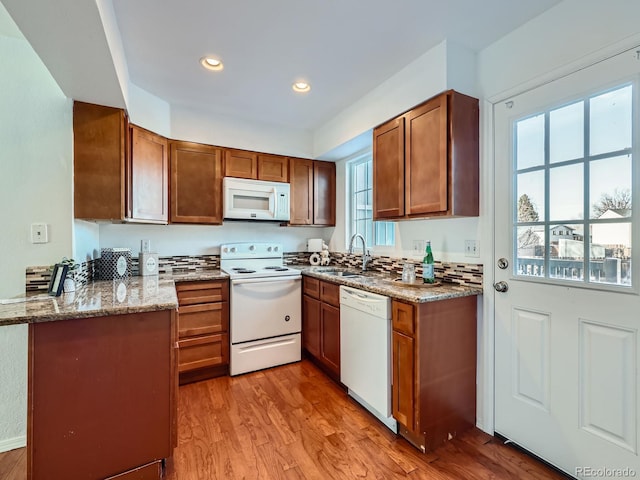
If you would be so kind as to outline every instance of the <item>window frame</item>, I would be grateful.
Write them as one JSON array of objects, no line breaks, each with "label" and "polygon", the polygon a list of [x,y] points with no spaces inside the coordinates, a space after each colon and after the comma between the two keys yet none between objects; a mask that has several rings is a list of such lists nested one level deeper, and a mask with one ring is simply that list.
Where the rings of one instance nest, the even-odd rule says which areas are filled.
[{"label": "window frame", "polygon": [[[569,287],[637,294],[640,284],[637,267],[639,252],[639,238],[637,233],[640,228],[638,205],[640,198],[640,167],[636,165],[640,158],[638,154],[640,147],[640,80],[635,76],[584,92],[563,102],[547,105],[535,113],[512,119],[511,124],[511,148],[512,182],[510,187],[512,202],[512,277],[517,280]],[[594,154],[589,151],[590,130],[589,109],[590,101],[597,97],[629,86],[632,87],[631,106],[631,128],[632,132],[631,147],[620,150]],[[607,218],[591,218],[591,211],[594,201],[591,196],[589,171],[593,162],[605,159],[613,159],[628,155],[631,159],[631,216],[613,219]],[[631,250],[629,272],[631,276],[631,284],[591,281],[591,227],[606,224],[629,224]],[[583,124],[584,132],[584,149],[581,157],[562,161],[551,161],[550,148],[550,116],[551,112],[582,101],[584,110]],[[581,164],[583,175],[583,213],[581,219],[550,219],[550,173],[553,168]],[[577,279],[552,276],[550,271],[551,247],[552,227],[556,226],[559,236],[571,225],[581,226],[583,230],[583,259],[583,279]],[[544,159],[542,165],[517,169],[517,123],[539,115],[544,115]],[[543,171],[544,179],[544,220],[534,221],[518,221],[518,174]],[[542,259],[544,267],[544,276],[518,273],[518,227],[529,227],[544,228],[544,255]],[[568,229],[567,236],[572,232]]]},{"label": "window frame", "polygon": [[[355,195],[355,182],[354,169],[361,164],[373,161],[373,153],[371,147],[347,159],[345,163],[345,199],[347,205],[345,219],[345,250],[348,250],[351,237],[356,233],[355,222],[355,210],[356,206]],[[397,233],[397,226],[396,222],[384,221],[384,222],[373,220],[373,208],[371,212],[372,232],[371,245],[367,244],[365,248],[380,252],[392,252],[395,248]],[[377,232],[378,224],[393,224],[392,237],[393,244],[389,245],[382,245],[376,244]],[[371,172],[372,185],[365,190],[373,190],[373,172]]]}]

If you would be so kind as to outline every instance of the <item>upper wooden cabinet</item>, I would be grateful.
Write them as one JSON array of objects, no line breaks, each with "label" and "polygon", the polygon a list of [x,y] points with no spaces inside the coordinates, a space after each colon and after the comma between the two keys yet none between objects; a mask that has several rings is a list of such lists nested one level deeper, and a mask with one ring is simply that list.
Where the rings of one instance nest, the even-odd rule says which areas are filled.
[{"label": "upper wooden cabinet", "polygon": [[258,153],[250,151],[235,149],[226,149],[224,153],[224,175],[231,177],[263,180],[266,181],[287,182],[289,178],[288,166],[288,158],[284,156]]},{"label": "upper wooden cabinet", "polygon": [[290,158],[291,209],[290,225],[310,225],[331,226],[335,225],[335,163],[322,161]]},{"label": "upper wooden cabinet", "polygon": [[74,145],[74,218],[102,220],[124,220],[126,211],[126,186],[125,182],[126,163],[128,148],[128,119],[124,110],[79,102],[75,102],[73,113]]},{"label": "upper wooden cabinet", "polygon": [[477,216],[479,212],[479,110],[477,99],[450,90],[375,128],[373,135],[373,170],[374,220],[439,216]]},{"label": "upper wooden cabinet", "polygon": [[289,161],[288,157],[268,154],[258,154],[257,160],[258,164],[258,173],[257,178],[261,180],[279,182],[288,182],[289,178]]},{"label": "upper wooden cabinet", "polygon": [[78,102],[74,102],[74,218],[94,220],[122,220],[149,223],[168,223],[168,143],[165,138],[134,126],[130,126],[125,112],[120,109]]},{"label": "upper wooden cabinet", "polygon": [[336,171],[335,163],[331,162],[314,161],[314,169],[313,182],[314,186],[313,193],[313,203],[314,207],[313,214],[313,225],[335,226],[335,221]]},{"label": "upper wooden cabinet", "polygon": [[212,146],[180,141],[172,141],[170,145],[171,199],[171,212],[170,219],[172,223],[222,224],[222,150]]},{"label": "upper wooden cabinet", "polygon": [[143,222],[168,223],[168,185],[169,167],[168,162],[169,156],[167,139],[144,129],[131,125],[131,152],[129,166],[130,179],[128,195],[130,210],[129,219]]},{"label": "upper wooden cabinet", "polygon": [[234,149],[226,149],[224,152],[224,175],[232,177],[240,178],[257,179],[258,166],[257,157],[257,153],[249,151]]}]

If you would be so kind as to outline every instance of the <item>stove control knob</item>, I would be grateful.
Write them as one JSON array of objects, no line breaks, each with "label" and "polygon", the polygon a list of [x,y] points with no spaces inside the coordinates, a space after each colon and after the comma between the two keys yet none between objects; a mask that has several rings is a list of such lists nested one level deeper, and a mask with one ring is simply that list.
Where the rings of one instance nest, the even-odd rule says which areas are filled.
[{"label": "stove control knob", "polygon": [[223,248],[223,253],[227,253],[228,252],[228,248],[226,247]]},{"label": "stove control knob", "polygon": [[272,251],[272,247],[270,245],[267,249],[268,252],[271,252]]},{"label": "stove control knob", "polygon": [[231,247],[230,251],[232,252],[230,253],[235,253],[236,251],[236,247]]},{"label": "stove control knob", "polygon": [[278,250],[278,246],[275,246],[274,249],[275,252],[279,251]]},{"label": "stove control knob", "polygon": [[249,248],[250,251],[254,251],[255,250],[255,246],[253,245],[252,244]]}]

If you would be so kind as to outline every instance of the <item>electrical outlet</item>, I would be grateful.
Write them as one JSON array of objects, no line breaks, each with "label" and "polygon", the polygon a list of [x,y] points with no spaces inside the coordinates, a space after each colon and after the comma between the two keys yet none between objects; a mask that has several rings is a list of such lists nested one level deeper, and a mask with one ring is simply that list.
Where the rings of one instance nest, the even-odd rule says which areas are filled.
[{"label": "electrical outlet", "polygon": [[150,244],[150,240],[148,239],[144,239],[142,240],[141,241],[141,252],[144,253],[150,253],[151,249]]},{"label": "electrical outlet", "polygon": [[413,253],[420,254],[424,253],[426,244],[427,243],[423,240],[413,240],[412,245],[413,249]]},{"label": "electrical outlet", "polygon": [[32,223],[31,226],[31,242],[35,244],[42,243],[48,243],[48,225],[44,223]]},{"label": "electrical outlet", "polygon": [[479,248],[478,244],[476,240],[465,240],[465,256],[470,257],[479,257],[480,255]]}]

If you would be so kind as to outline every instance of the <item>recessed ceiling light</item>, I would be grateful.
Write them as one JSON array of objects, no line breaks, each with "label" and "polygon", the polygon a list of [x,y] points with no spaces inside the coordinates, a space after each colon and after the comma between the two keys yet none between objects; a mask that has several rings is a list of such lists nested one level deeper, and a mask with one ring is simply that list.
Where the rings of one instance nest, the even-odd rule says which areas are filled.
[{"label": "recessed ceiling light", "polygon": [[207,57],[202,57],[200,60],[201,65],[205,68],[211,70],[218,71],[223,69],[223,63],[219,60],[213,57],[205,56]]},{"label": "recessed ceiling light", "polygon": [[310,91],[311,87],[308,83],[300,81],[301,82],[297,82],[293,83],[292,87],[294,91],[300,93],[304,93]]}]

